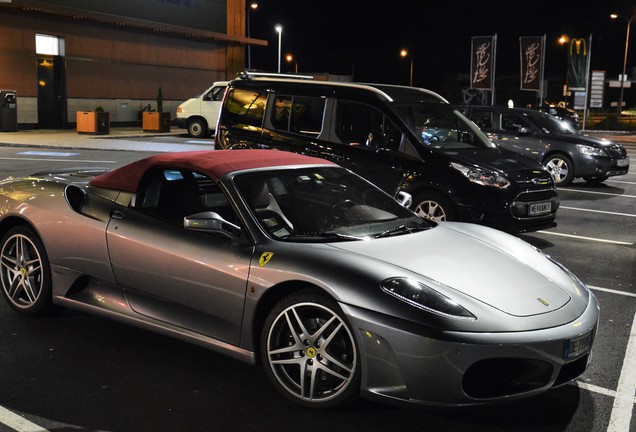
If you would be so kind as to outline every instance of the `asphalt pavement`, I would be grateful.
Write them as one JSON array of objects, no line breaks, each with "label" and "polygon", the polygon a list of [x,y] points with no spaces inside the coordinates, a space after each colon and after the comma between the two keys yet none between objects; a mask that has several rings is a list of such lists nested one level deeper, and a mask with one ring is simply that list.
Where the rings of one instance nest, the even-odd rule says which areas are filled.
[{"label": "asphalt pavement", "polygon": [[[138,127],[123,127],[121,128],[111,128],[109,135],[78,134],[75,129],[53,130],[20,130],[16,132],[0,132],[0,145],[14,145],[35,147],[52,148],[96,149],[103,150],[165,152],[200,150],[209,150],[214,148],[214,141],[210,138],[197,139],[193,138],[176,142],[161,141],[161,138],[168,138],[172,136],[186,137],[186,129],[172,128],[171,132],[165,133],[144,132]],[[636,154],[636,131],[629,133],[609,131],[587,131],[583,133],[623,143],[632,157]],[[154,137],[158,140],[148,139]]]}]

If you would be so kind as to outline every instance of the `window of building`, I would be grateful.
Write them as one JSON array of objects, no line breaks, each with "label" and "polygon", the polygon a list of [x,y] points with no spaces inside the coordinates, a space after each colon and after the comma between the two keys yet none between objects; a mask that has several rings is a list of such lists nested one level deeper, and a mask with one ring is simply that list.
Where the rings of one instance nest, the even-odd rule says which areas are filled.
[{"label": "window of building", "polygon": [[55,36],[42,34],[36,34],[36,54],[47,55],[60,56],[64,56],[64,39]]}]

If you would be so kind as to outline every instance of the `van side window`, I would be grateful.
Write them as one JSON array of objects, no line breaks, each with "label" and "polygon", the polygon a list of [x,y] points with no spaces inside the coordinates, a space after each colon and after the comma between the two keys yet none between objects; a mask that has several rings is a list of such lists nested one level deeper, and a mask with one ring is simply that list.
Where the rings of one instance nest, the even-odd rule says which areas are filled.
[{"label": "van side window", "polygon": [[322,129],[325,100],[324,98],[277,95],[275,100],[271,118],[272,125],[278,130],[308,135],[316,137],[319,136]]},{"label": "van side window", "polygon": [[339,101],[338,106],[336,132],[338,136],[345,144],[359,146],[368,146],[390,150],[399,151],[401,138],[402,135],[399,128],[379,110],[373,107],[359,103],[344,101]]},{"label": "van side window", "polygon": [[240,124],[261,127],[267,100],[267,94],[264,92],[259,92],[247,90],[235,89],[230,89],[227,97],[225,101],[226,117],[227,123],[233,125]]}]

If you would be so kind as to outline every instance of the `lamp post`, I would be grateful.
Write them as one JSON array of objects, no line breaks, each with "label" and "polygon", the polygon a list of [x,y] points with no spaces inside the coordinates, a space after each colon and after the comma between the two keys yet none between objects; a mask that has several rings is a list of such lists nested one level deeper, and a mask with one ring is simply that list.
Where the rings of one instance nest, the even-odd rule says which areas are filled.
[{"label": "lamp post", "polygon": [[298,63],[296,59],[294,58],[292,54],[287,54],[285,58],[288,63],[294,63],[294,71],[297,75],[298,71]]},{"label": "lamp post", "polygon": [[627,22],[624,57],[622,73],[621,79],[619,80],[621,84],[620,89],[620,96],[618,108],[618,114],[620,115],[622,109],[624,89],[624,84],[626,76],[626,65],[628,52],[630,29],[631,23],[634,18],[636,18],[636,15],[635,15],[628,19],[620,15],[614,13],[610,15],[610,19],[624,18]]},{"label": "lamp post", "polygon": [[410,70],[409,85],[412,86],[413,84],[413,59],[412,57],[406,49],[402,49],[400,52],[400,56],[404,58],[408,57],[410,60]]},{"label": "lamp post", "polygon": [[[568,92],[567,94],[568,88],[568,71],[569,67],[568,60],[569,58],[567,49],[566,47],[565,54],[565,59],[566,57],[565,66],[565,76],[563,88],[563,97],[567,99]],[[568,35],[564,34],[559,37],[558,42],[561,46],[565,46],[569,43],[570,39]]]},{"label": "lamp post", "polygon": [[282,25],[278,24],[275,26],[275,30],[278,34],[278,66],[277,70],[279,74],[281,71],[281,51],[282,33],[283,29]]},{"label": "lamp post", "polygon": [[[250,13],[252,10],[256,10],[258,7],[258,3],[255,2],[251,2],[247,11],[247,37],[249,40],[250,36]],[[248,41],[247,50],[248,48],[248,70],[251,69],[251,45]]]}]

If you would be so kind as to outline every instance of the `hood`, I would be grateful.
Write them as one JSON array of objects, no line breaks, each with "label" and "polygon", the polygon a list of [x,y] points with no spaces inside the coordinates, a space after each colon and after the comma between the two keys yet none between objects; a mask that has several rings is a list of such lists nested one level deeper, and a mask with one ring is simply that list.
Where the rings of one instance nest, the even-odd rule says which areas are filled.
[{"label": "hood", "polygon": [[532,181],[536,184],[551,184],[551,176],[541,164],[531,159],[516,153],[500,148],[495,149],[446,149],[438,150],[438,152],[454,162],[458,162],[468,166],[478,165],[480,167],[499,172],[512,181],[520,183],[527,183]]},{"label": "hood", "polygon": [[[524,317],[549,313],[563,307],[571,300],[572,278],[564,271],[528,244],[517,238],[489,228],[458,223],[440,223],[437,227],[424,232],[369,241],[334,243],[332,247],[358,254],[393,265],[397,273],[386,277],[406,276],[417,277],[409,273],[422,276],[425,284],[427,279],[449,287],[510,315]],[[397,268],[408,273],[400,275]]]},{"label": "hood", "polygon": [[578,133],[572,134],[540,134],[545,139],[552,140],[556,140],[567,143],[578,144],[583,144],[595,147],[608,148],[619,145],[613,141],[584,134]]}]

